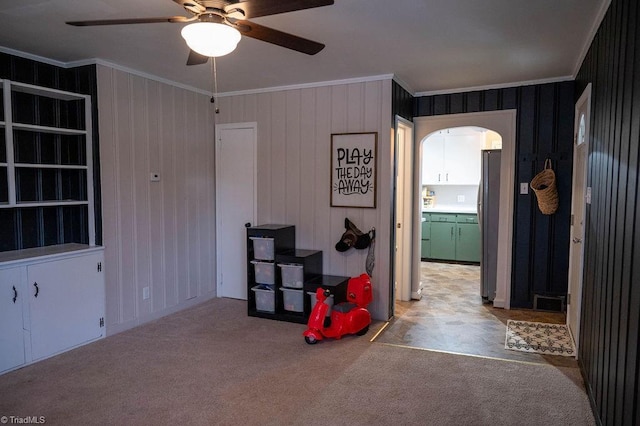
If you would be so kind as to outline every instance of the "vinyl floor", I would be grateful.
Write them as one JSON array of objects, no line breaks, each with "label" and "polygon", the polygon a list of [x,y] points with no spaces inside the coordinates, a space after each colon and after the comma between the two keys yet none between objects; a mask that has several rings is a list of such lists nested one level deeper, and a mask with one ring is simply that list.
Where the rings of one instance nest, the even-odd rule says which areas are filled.
[{"label": "vinyl floor", "polygon": [[405,302],[397,301],[395,307],[395,317],[375,341],[395,345],[477,356],[571,367],[577,366],[576,360],[572,357],[532,354],[504,349],[506,325],[508,319],[564,324],[567,320],[564,313],[514,309],[510,310],[495,308],[489,303],[483,303],[480,293],[480,266],[425,262],[421,262],[421,271],[423,287],[421,300]]}]

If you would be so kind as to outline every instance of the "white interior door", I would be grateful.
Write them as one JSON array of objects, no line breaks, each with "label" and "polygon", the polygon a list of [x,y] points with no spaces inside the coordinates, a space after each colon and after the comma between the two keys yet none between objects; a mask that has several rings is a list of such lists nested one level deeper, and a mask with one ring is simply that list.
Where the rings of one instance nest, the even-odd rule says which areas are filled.
[{"label": "white interior door", "polygon": [[397,165],[395,218],[396,216],[395,239],[395,256],[394,281],[397,299],[407,301],[411,299],[411,281],[412,217],[412,206],[413,158],[412,154],[413,138],[411,124],[397,119],[396,132],[396,159]]},{"label": "white interior door", "polygon": [[591,86],[589,85],[576,104],[573,170],[572,187],[572,203],[571,236],[569,267],[568,299],[567,308],[567,323],[577,349],[579,342],[583,272],[584,240],[584,232],[586,204],[586,177],[588,157],[590,100]]},{"label": "white interior door", "polygon": [[256,167],[257,123],[252,123],[216,125],[216,243],[217,263],[217,293],[219,297],[226,297],[247,300],[246,224],[256,225],[257,210],[256,203]]}]

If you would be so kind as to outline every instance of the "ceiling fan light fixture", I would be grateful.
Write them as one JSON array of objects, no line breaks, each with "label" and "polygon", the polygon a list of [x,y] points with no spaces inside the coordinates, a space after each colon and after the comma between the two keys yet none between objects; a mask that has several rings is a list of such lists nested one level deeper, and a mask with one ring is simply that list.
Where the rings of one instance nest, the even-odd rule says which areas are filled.
[{"label": "ceiling fan light fixture", "polygon": [[209,22],[198,22],[187,25],[182,29],[181,34],[190,48],[194,51],[202,55],[210,57],[217,57],[226,55],[232,52],[236,47],[241,38],[240,32],[234,28],[224,24]]}]

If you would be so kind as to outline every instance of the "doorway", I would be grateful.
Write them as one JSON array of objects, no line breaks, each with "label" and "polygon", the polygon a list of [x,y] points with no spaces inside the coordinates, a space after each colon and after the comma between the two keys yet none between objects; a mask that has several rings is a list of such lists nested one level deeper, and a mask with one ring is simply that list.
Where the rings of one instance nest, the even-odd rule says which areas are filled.
[{"label": "doorway", "polygon": [[[414,160],[414,170],[421,170],[424,155],[421,141],[429,135],[445,129],[469,126],[490,129],[502,136],[502,160],[500,164],[500,207],[498,233],[496,291],[493,303],[495,307],[508,309],[510,305],[510,285],[512,250],[513,207],[514,201],[513,186],[514,188],[516,110],[504,110],[502,111],[448,115],[428,117],[419,117],[414,119],[415,131],[415,141],[414,150],[416,154]],[[420,211],[422,207],[422,185],[420,173],[414,173],[414,211]],[[417,277],[421,276],[420,266],[421,262],[420,252],[416,249],[412,262],[412,276]],[[421,215],[416,215],[414,222],[414,229],[421,229]],[[414,233],[414,247],[419,244],[420,234]]]},{"label": "doorway", "polygon": [[215,126],[216,162],[216,230],[217,283],[217,296],[247,300],[246,250],[246,224],[256,225],[257,211],[257,196],[256,191],[257,183],[256,157],[257,143],[257,123],[220,124]]},{"label": "doorway", "polygon": [[[489,129],[472,126],[464,126],[440,130],[426,136],[421,142],[422,161],[420,170],[422,203],[417,213],[422,216],[421,228],[421,282],[427,294],[435,295],[433,288],[425,289],[428,285],[435,285],[430,275],[452,279],[458,276],[464,282],[473,281],[482,299],[472,297],[479,303],[492,303],[495,297],[497,263],[495,255],[497,251],[497,230],[499,223],[500,174],[502,139],[500,134]],[[470,293],[466,292],[459,295],[459,300]],[[458,287],[449,289],[455,293]],[[455,265],[470,265],[464,268]]]},{"label": "doorway", "polygon": [[575,129],[572,188],[571,221],[571,237],[569,261],[567,316],[567,324],[577,352],[579,347],[579,340],[583,275],[584,241],[584,230],[587,198],[587,167],[589,147],[589,133],[591,94],[591,84],[589,84],[577,102],[575,109]]}]

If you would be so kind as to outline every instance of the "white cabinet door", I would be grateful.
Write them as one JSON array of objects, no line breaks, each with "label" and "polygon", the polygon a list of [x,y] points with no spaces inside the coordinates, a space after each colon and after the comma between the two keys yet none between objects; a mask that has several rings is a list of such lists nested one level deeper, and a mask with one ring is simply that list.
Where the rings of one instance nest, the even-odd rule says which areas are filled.
[{"label": "white cabinet door", "polygon": [[449,135],[446,137],[444,151],[444,159],[445,179],[446,183],[456,185],[478,185],[480,180],[481,168],[481,151],[484,140],[477,133],[473,134],[467,134]]},{"label": "white cabinet door", "polygon": [[422,164],[422,185],[434,185],[443,184],[445,177],[444,172],[444,146],[445,138],[440,132],[431,136],[423,143]]},{"label": "white cabinet door", "polygon": [[104,336],[103,318],[104,314],[104,279],[103,272],[99,271],[98,264],[103,262],[102,252],[32,265],[27,268],[27,285],[29,294],[32,356],[33,360],[41,359]]},{"label": "white cabinet door", "polygon": [[12,268],[8,269],[0,270],[0,372],[16,367],[25,363],[25,353],[23,331],[23,315],[22,302],[25,296],[22,289],[21,278],[22,280],[21,272],[24,268]]}]

